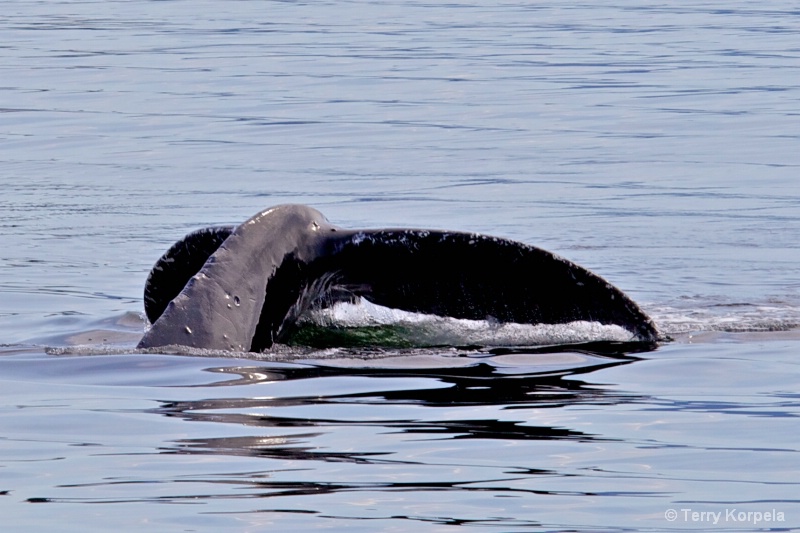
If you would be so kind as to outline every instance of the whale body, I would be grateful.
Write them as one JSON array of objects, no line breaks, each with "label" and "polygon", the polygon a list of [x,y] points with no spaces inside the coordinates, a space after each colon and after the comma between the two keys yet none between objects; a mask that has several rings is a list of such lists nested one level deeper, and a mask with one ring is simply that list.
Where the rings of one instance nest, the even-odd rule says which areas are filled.
[{"label": "whale body", "polygon": [[331,225],[319,211],[304,205],[281,205],[262,211],[240,225],[207,228],[191,233],[171,247],[155,264],[145,285],[145,311],[151,325],[137,347],[149,348],[178,345],[217,350],[262,351],[289,338],[299,317],[311,308],[363,297],[381,306],[448,317],[528,324],[554,324],[590,321],[621,326],[630,332],[632,341],[655,342],[659,335],[651,319],[624,293],[592,272],[548,251],[511,240],[472,233],[410,229],[348,230]]}]

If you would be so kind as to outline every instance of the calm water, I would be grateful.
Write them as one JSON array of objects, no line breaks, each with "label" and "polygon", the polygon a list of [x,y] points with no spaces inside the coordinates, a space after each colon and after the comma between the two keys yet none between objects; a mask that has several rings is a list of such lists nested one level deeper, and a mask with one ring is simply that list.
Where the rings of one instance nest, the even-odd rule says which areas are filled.
[{"label": "calm water", "polygon": [[[800,245],[800,44],[800,10],[791,2],[663,3],[386,2],[10,1],[0,16],[0,491],[4,531],[81,531],[451,530],[530,531],[800,530]],[[150,267],[167,246],[193,228],[242,221],[266,206],[290,202],[310,204],[344,227],[415,226],[477,231],[516,239],[560,253],[602,275],[640,302],[672,340],[647,353],[599,354],[584,350],[533,349],[513,354],[450,350],[397,352],[376,360],[292,352],[227,358],[133,353],[143,328],[141,292]]]}]

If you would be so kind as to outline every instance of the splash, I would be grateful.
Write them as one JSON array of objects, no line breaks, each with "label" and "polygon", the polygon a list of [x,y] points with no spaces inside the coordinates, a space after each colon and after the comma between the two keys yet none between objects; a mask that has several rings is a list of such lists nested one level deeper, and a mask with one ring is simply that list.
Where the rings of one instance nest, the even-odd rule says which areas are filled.
[{"label": "splash", "polygon": [[358,303],[339,303],[332,307],[314,310],[300,318],[298,328],[288,344],[320,347],[343,346],[365,346],[410,348],[415,347],[460,346],[476,345],[485,347],[530,346],[573,344],[598,341],[627,342],[634,340],[634,335],[622,327],[586,321],[577,321],[564,324],[545,324],[535,325],[499,322],[490,318],[483,320],[470,320],[416,313],[383,307],[363,299]]},{"label": "splash", "polygon": [[698,302],[691,298],[687,298],[672,305],[648,306],[646,310],[657,324],[662,334],[674,336],[700,332],[754,333],[787,331],[800,328],[800,307],[789,303],[775,300],[757,303],[735,302]]}]

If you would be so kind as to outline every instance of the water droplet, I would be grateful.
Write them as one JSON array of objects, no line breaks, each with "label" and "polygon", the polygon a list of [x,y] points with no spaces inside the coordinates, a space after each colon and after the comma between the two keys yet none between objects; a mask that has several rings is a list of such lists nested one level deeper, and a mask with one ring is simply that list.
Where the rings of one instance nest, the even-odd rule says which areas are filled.
[{"label": "water droplet", "polygon": [[189,335],[190,333],[191,335],[192,331],[188,325],[187,327],[186,325],[185,330]]}]

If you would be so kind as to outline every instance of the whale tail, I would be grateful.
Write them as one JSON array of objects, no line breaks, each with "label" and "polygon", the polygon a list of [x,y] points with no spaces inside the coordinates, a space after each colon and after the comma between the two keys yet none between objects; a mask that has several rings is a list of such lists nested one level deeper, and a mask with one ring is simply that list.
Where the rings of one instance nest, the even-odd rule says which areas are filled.
[{"label": "whale tail", "polygon": [[506,239],[468,233],[406,229],[353,231],[333,227],[315,210],[302,206],[281,206],[260,214],[239,227],[208,228],[191,233],[171,247],[155,265],[145,286],[145,312],[153,326],[141,341],[140,348],[178,344],[207,348],[261,351],[288,339],[299,316],[310,308],[363,297],[376,304],[407,311],[459,318],[528,324],[552,324],[587,321],[618,325],[631,332],[633,340],[655,342],[659,335],[649,317],[621,291],[590,271],[545,250]]},{"label": "whale tail", "polygon": [[220,226],[200,229],[189,234],[171,246],[159,259],[153,267],[146,281],[144,293],[145,313],[151,324],[155,323],[173,299],[178,296],[190,279],[201,270],[209,258],[231,234],[235,228],[231,226]]}]

